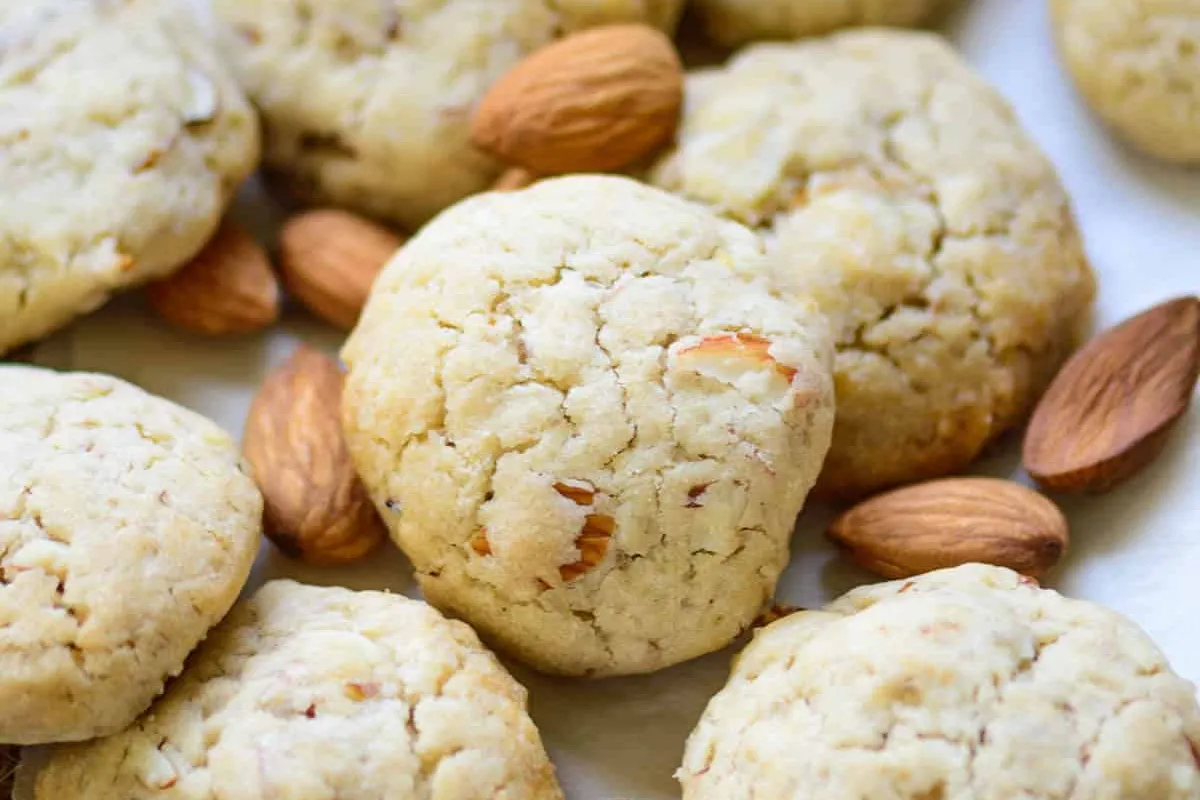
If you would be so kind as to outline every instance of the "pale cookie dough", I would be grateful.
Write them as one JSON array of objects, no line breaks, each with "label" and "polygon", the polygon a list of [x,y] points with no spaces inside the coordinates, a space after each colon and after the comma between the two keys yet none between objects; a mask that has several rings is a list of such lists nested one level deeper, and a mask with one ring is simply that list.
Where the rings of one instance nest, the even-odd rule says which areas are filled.
[{"label": "pale cookie dough", "polygon": [[133,721],[181,668],[187,655],[230,608],[248,576],[260,539],[262,500],[229,436],[202,417],[111,377],[0,365],[0,742],[22,744],[78,740],[118,731]]},{"label": "pale cookie dough", "polygon": [[711,38],[727,46],[736,46],[753,40],[776,39],[793,39],[827,33],[840,28],[869,25],[892,26],[917,26],[930,22],[956,4],[958,0],[693,0],[698,15]]},{"label": "pale cookie dough", "polygon": [[1185,164],[1200,164],[1200,0],[1049,0],[1061,56],[1082,94],[1099,115],[1133,146],[1156,157]]},{"label": "pale cookie dough", "polygon": [[437,212],[462,198],[487,188],[500,172],[500,165],[469,144],[469,121],[476,103],[496,80],[529,53],[554,39],[559,32],[606,22],[648,21],[670,31],[682,6],[682,0],[446,0],[440,2],[345,0],[317,4],[303,0],[215,0],[215,7],[230,31],[228,52],[265,119],[266,164],[303,201],[347,206],[414,230]]},{"label": "pale cookie dough", "polygon": [[767,280],[755,235],[697,206],[621,177],[579,176],[543,181],[523,192],[486,194],[462,202],[422,230],[386,267],[342,356],[349,367],[343,418],[350,451],[396,542],[407,552],[429,601],[464,618],[502,647],[544,671],[595,676],[654,670],[722,647],[734,638],[766,604],[787,561],[791,529],[827,450],[833,415],[829,344],[823,321],[808,302],[783,298]]},{"label": "pale cookie dough", "polygon": [[1087,322],[1095,286],[1066,196],[1051,165],[1021,128],[1009,106],[938,37],[925,33],[871,30],[789,45],[758,45],[745,50],[724,69],[692,75],[678,149],[654,169],[653,181],[761,231],[777,268],[829,315],[838,349],[835,372],[839,408],[833,446],[818,488],[827,495],[848,496],[957,471],[973,460],[987,443],[1022,419],[1075,344]]},{"label": "pale cookie dough", "polygon": [[561,800],[562,795],[536,729],[526,711],[526,694],[464,624],[448,620],[425,604],[399,596],[274,581],[236,608],[203,646],[185,672],[148,714],[123,733],[95,742],[56,748],[35,782],[33,800],[147,800],[155,796],[177,800],[418,800]]},{"label": "pale cookie dough", "polygon": [[684,800],[875,800],[1013,800],[1197,800],[1200,796],[1200,712],[1192,685],[1173,674],[1162,653],[1136,625],[1114,612],[1089,602],[1067,599],[1003,568],[970,565],[855,590],[821,611],[796,613],[761,630],[736,661],[728,684],[710,703],[687,744],[680,778]]},{"label": "pale cookie dough", "polygon": [[190,259],[210,237],[237,185],[253,170],[258,158],[257,120],[233,78],[217,60],[214,47],[179,0],[16,0],[0,3],[0,283],[0,353],[43,336],[102,304],[113,291],[169,273]]}]

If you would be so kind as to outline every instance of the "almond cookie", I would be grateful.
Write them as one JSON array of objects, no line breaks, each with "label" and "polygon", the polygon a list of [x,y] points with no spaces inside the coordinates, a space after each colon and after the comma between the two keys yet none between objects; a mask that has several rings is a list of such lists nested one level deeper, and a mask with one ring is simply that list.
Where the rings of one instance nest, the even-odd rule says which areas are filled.
[{"label": "almond cookie", "polygon": [[1200,796],[1200,712],[1192,685],[1173,674],[1162,653],[1136,625],[1107,608],[1066,598],[1002,568],[970,565],[855,590],[821,611],[796,613],[761,630],[736,661],[728,684],[710,703],[687,743],[680,778],[684,800],[749,800],[753,798],[945,800],[1197,800]]},{"label": "almond cookie", "polygon": [[424,603],[389,594],[307,586],[276,580],[242,603],[213,634],[154,708],[128,730],[104,740],[56,748],[35,781],[33,800],[123,800],[166,796],[176,800],[380,800],[384,798],[433,798],[451,800],[561,800],[562,795],[534,724],[526,712],[526,691],[511,678],[466,625],[447,620]]},{"label": "almond cookie", "polygon": [[80,740],[121,730],[142,713],[209,630],[229,609],[247,579],[260,539],[262,501],[230,437],[205,418],[108,376],[0,366],[0,742],[22,744]]},{"label": "almond cookie", "polygon": [[831,321],[838,352],[834,371],[839,405],[833,445],[818,488],[827,495],[847,496],[955,472],[973,460],[987,443],[1024,418],[1086,326],[1095,285],[1066,196],[1052,167],[1021,128],[1008,104],[933,34],[871,29],[788,45],[758,45],[745,50],[724,69],[692,75],[678,149],[654,169],[654,182],[759,230],[776,267],[798,292],[815,298]]},{"label": "almond cookie", "polygon": [[115,290],[168,274],[191,258],[211,236],[236,186],[254,168],[258,157],[257,125],[253,112],[186,7],[177,0],[29,0],[0,4],[0,186],[5,187],[0,213],[0,353],[45,335],[104,302]]},{"label": "almond cookie", "polygon": [[717,42],[731,47],[755,40],[774,39],[793,39],[827,33],[840,28],[869,25],[892,26],[917,26],[929,22],[956,4],[958,0],[694,0],[697,12],[710,37]]},{"label": "almond cookie", "polygon": [[500,172],[500,165],[469,145],[469,122],[474,105],[497,79],[529,53],[552,40],[559,32],[606,22],[644,21],[672,29],[683,0],[443,0],[436,2],[361,0],[315,3],[304,0],[215,0],[214,5],[229,29],[229,56],[239,69],[244,85],[264,115],[267,164],[302,201],[346,206],[414,230],[445,206],[488,187]]},{"label": "almond cookie", "polygon": [[790,531],[827,450],[833,414],[829,343],[823,321],[809,303],[782,296],[767,279],[760,244],[752,233],[699,207],[623,177],[577,176],[541,182],[524,191],[478,195],[443,213],[403,248],[384,270],[342,356],[349,367],[343,417],[351,453],[395,540],[411,559],[426,597],[538,669],[558,673],[595,676],[652,671],[725,646],[763,609],[787,560]]},{"label": "almond cookie", "polygon": [[1051,0],[1050,5],[1061,57],[1090,106],[1125,139],[1143,152],[1170,161],[1188,164],[1200,163],[1200,0]]}]

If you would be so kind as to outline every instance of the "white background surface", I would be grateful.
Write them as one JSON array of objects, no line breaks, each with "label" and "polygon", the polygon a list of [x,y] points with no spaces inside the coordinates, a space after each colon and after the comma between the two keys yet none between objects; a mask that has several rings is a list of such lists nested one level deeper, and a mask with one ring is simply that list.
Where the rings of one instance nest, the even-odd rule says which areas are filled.
[{"label": "white background surface", "polygon": [[[946,29],[970,61],[999,86],[1060,170],[1074,199],[1100,283],[1097,324],[1103,327],[1170,296],[1200,292],[1200,173],[1149,162],[1112,141],[1079,101],[1055,59],[1043,0],[965,0],[966,10]],[[1072,553],[1047,583],[1067,593],[1105,603],[1134,618],[1157,639],[1181,675],[1200,682],[1200,409],[1191,410],[1160,460],[1136,479],[1104,497],[1061,499],[1072,525]],[[644,678],[583,682],[548,679],[514,668],[531,693],[532,710],[572,800],[656,800],[679,796],[671,774],[678,763],[686,735],[728,669],[730,651]],[[340,337],[301,312],[290,312],[283,327],[267,337],[236,342],[203,340],[174,333],[146,315],[137,297],[126,297],[43,346],[38,359],[48,365],[111,372],[212,417],[238,433],[251,395],[267,368],[285,358],[298,338],[335,350]],[[829,512],[812,507],[803,515],[793,546],[795,557],[780,589],[780,601],[812,607],[870,577],[842,564],[819,535]],[[364,567],[329,570],[305,569],[264,550],[255,579],[284,574],[311,582],[414,591],[409,567],[392,549]],[[979,466],[981,472],[1018,475],[1015,441],[1008,442]],[[239,214],[269,229],[274,213],[252,197],[239,205]]]}]

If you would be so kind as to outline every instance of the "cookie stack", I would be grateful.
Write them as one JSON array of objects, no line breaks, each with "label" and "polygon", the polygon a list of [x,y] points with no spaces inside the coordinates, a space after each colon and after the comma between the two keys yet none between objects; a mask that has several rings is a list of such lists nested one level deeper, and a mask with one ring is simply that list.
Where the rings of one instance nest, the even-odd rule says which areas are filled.
[{"label": "cookie stack", "polygon": [[[416,800],[550,800],[564,796],[519,684],[487,647],[549,675],[591,679],[654,672],[724,648],[758,629],[689,739],[678,776],[685,800],[872,798],[1200,799],[1200,705],[1143,632],[1114,612],[1043,589],[1001,556],[927,572],[879,556],[877,570],[906,578],[856,589],[827,607],[764,623],[810,492],[836,503],[963,472],[999,437],[1021,425],[1086,334],[1096,286],[1064,187],[1005,101],[936,34],[896,28],[933,22],[953,3],[694,0],[693,19],[719,47],[743,47],[688,75],[671,40],[683,0],[214,1],[212,32],[179,0],[34,0],[0,8],[0,172],[11,198],[0,228],[0,353],[37,340],[128,287],[154,280],[146,298],[166,321],[207,336],[255,333],[276,322],[281,288],[349,333],[338,362],[305,348],[269,378],[248,412],[243,450],[211,421],[114,377],[0,365],[0,744],[52,746],[25,788],[31,800]],[[1089,2],[1051,2],[1065,59],[1088,99],[1133,143],[1182,162],[1191,113],[1163,96],[1177,90],[1197,103],[1187,23],[1163,25],[1151,3],[1127,0],[1120,33]],[[263,530],[284,553],[317,566],[363,561],[388,537],[406,554],[425,599],[276,580],[246,592]],[[225,212],[260,159],[267,185],[287,203],[338,207],[297,214],[281,231],[279,280],[266,250]],[[1183,409],[1200,368],[1200,302],[1175,307],[1180,383]],[[1183,63],[1176,79],[1107,80],[1150,69],[1129,50]]]}]

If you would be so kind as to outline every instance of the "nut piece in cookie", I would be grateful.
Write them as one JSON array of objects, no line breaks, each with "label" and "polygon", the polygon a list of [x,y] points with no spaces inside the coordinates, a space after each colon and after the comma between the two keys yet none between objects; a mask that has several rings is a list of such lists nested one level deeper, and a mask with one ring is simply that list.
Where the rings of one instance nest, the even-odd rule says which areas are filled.
[{"label": "nut piece in cookie", "polygon": [[113,292],[170,274],[190,260],[211,237],[235,188],[256,166],[259,154],[258,125],[253,111],[184,0],[75,0],[25,0],[0,4],[0,40],[3,52],[0,80],[0,184],[5,188],[0,220],[0,353],[44,336],[103,304]]},{"label": "nut piece in cookie", "polygon": [[274,581],[238,606],[201,647],[183,674],[147,714],[122,733],[88,743],[55,748],[34,782],[33,800],[113,800],[157,796],[181,800],[336,797],[340,800],[433,797],[461,800],[561,800],[562,794],[538,733],[526,710],[526,694],[464,623],[447,620],[427,605],[401,596]]},{"label": "nut piece in cookie", "polygon": [[142,713],[212,626],[225,615],[245,583],[260,542],[262,501],[230,437],[204,418],[111,377],[19,367],[0,368],[0,742],[27,744],[80,740],[120,731]]},{"label": "nut piece in cookie", "polygon": [[541,670],[595,676],[651,671],[724,647],[764,610],[786,563],[791,529],[827,451],[833,413],[829,334],[810,302],[780,293],[768,279],[760,243],[750,231],[676,197],[620,177],[577,176],[544,180],[523,191],[483,194],[446,211],[409,242],[382,272],[343,354],[348,370],[342,418],[351,454],[395,541],[409,555],[429,602],[471,622],[485,637]]},{"label": "nut piece in cookie", "polygon": [[835,371],[838,411],[832,448],[817,489],[827,495],[848,497],[960,471],[993,440],[1023,419],[1086,327],[1094,286],[1066,195],[1052,167],[1020,126],[1006,102],[934,35],[900,30],[849,31],[826,39],[748,47],[724,67],[690,75],[678,146],[651,171],[652,182],[755,228],[762,236],[777,274],[794,292],[815,299],[832,324],[837,350]]},{"label": "nut piece in cookie", "polygon": [[794,613],[758,631],[752,643],[737,658],[728,683],[709,704],[687,744],[679,777],[685,800],[747,800],[764,797],[815,800],[886,797],[899,800],[1015,798],[1194,800],[1200,796],[1200,712],[1193,686],[1173,673],[1161,652],[1133,622],[1099,605],[1065,598],[1003,568],[969,565],[854,590],[823,610]]},{"label": "nut piece in cookie", "polygon": [[1085,100],[1124,140],[1139,150],[1162,160],[1184,164],[1200,164],[1200,3],[1193,0],[1165,3],[1157,0],[1049,0],[1060,56]]}]

